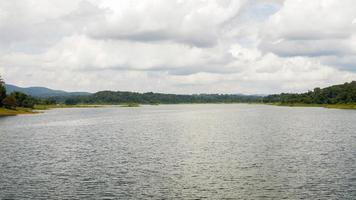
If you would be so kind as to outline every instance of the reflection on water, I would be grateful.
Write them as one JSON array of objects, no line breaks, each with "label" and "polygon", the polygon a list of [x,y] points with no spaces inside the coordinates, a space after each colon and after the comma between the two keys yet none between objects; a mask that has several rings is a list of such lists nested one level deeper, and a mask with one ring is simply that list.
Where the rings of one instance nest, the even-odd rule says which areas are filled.
[{"label": "reflection on water", "polygon": [[356,111],[315,108],[293,108],[256,105],[162,105],[160,106],[145,106],[138,108],[120,108],[114,107],[102,108],[61,109],[47,111],[38,115],[0,118],[0,199],[20,199],[24,198],[37,199],[161,199],[182,198],[186,199],[199,198],[219,199],[223,198],[256,199],[356,199]]}]

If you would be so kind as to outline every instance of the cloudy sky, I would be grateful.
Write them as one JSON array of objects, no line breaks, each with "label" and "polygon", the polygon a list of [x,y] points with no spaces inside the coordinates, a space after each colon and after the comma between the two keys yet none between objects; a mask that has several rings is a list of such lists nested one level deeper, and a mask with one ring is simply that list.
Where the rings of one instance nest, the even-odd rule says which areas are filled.
[{"label": "cloudy sky", "polygon": [[356,80],[356,0],[50,0],[0,0],[0,73],[6,82],[22,86],[43,86],[71,91],[125,90],[145,92],[149,91],[171,93],[230,93],[263,94],[285,92],[299,92],[314,88]]}]

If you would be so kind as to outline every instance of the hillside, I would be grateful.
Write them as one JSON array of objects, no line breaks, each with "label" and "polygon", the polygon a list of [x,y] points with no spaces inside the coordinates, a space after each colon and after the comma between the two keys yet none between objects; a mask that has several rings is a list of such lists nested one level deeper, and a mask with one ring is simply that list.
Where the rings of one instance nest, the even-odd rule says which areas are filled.
[{"label": "hillside", "polygon": [[295,103],[308,104],[356,104],[356,81],[351,81],[353,82],[327,87],[322,89],[320,88],[316,88],[312,91],[307,91],[309,92],[299,94],[295,93],[285,93],[273,95],[266,96],[263,100],[263,102],[268,103],[297,104]]},{"label": "hillside", "polygon": [[8,94],[9,94],[15,91],[21,92],[34,97],[40,97],[44,98],[47,97],[66,96],[77,96],[88,95],[91,93],[83,92],[68,92],[60,90],[55,90],[44,87],[30,87],[24,88],[9,84],[5,84],[5,87]]},{"label": "hillside", "polygon": [[270,95],[266,96],[256,95],[230,94],[203,94],[185,95],[171,94],[155,93],[151,92],[143,93],[120,91],[101,91],[93,94],[82,92],[69,92],[58,90],[54,90],[43,87],[35,87],[23,88],[12,85],[6,85],[7,93],[18,91],[32,96],[51,100],[52,102],[63,103],[71,105],[82,104],[123,104],[128,103],[151,104],[168,104],[191,103],[258,103],[262,102],[267,103],[292,104],[321,104],[325,105],[342,104],[356,104],[356,81],[353,82],[336,85],[324,88],[315,88],[314,90],[303,93],[286,93]]}]

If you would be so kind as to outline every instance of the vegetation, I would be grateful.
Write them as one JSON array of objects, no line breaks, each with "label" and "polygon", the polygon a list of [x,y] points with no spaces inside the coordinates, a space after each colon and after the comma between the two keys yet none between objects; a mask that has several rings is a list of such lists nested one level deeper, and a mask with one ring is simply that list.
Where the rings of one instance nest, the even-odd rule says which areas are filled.
[{"label": "vegetation", "polygon": [[3,80],[0,75],[0,116],[4,116],[20,114],[26,114],[33,113],[32,110],[33,109],[35,104],[53,104],[54,102],[53,100],[43,99],[37,99],[23,93],[15,91],[8,95],[6,93],[6,89],[5,84]]},{"label": "vegetation", "polygon": [[340,109],[356,109],[356,104],[332,104],[334,105],[328,104],[330,105],[325,105],[323,106],[327,108]]},{"label": "vegetation", "polygon": [[105,104],[112,105],[133,103],[140,104],[149,104],[153,105],[162,104],[169,104],[192,103],[239,103],[258,102],[262,102],[262,97],[257,96],[237,95],[215,94],[208,94],[186,95],[167,94],[157,93],[148,92],[148,93],[124,92],[120,91],[115,92],[111,91],[101,91],[91,95],[83,96],[59,97],[52,98],[58,102],[62,102],[68,105],[87,104]]},{"label": "vegetation", "polygon": [[108,91],[103,91],[88,95],[59,96],[46,98],[36,98],[18,91],[14,91],[6,96],[6,86],[0,75],[0,116],[32,113],[32,109],[43,110],[54,108],[89,107],[98,107],[101,105],[124,105],[121,107],[137,107],[141,104],[148,104],[152,105],[167,104],[196,103],[261,103],[286,106],[320,106],[328,108],[349,109],[356,109],[356,80],[350,83],[346,83],[325,88],[315,88],[314,90],[299,94],[293,93],[286,93],[271,95],[265,97],[250,95],[216,94],[205,94],[183,95],[155,93],[150,92],[146,93],[128,92],[116,91],[118,92]]},{"label": "vegetation", "polygon": [[16,99],[12,96],[8,96],[6,97],[2,100],[2,104],[5,108],[9,109],[14,108],[16,107],[17,103]]},{"label": "vegetation", "polygon": [[5,84],[2,78],[1,77],[0,75],[0,107],[2,106],[2,102],[6,97],[6,93]]},{"label": "vegetation", "polygon": [[15,108],[9,109],[2,107],[0,107],[0,116],[14,116],[20,114],[32,114],[37,113],[32,110],[33,109],[25,108]]},{"label": "vegetation", "polygon": [[129,103],[127,104],[126,104],[120,107],[137,107],[141,106],[137,103]]},{"label": "vegetation", "polygon": [[277,105],[296,106],[321,106],[331,108],[354,108],[356,104],[356,81],[353,82],[336,85],[322,89],[320,88],[315,88],[314,90],[299,94],[293,93],[286,93],[271,95],[264,97],[258,96],[215,94],[206,94],[184,95],[153,93],[152,92],[146,93],[102,91],[88,96],[75,96],[64,98],[56,98],[56,102],[62,102],[68,105],[89,104],[127,104],[133,103],[140,104],[149,104],[153,105],[160,104],[198,103],[264,103]]},{"label": "vegetation", "polygon": [[33,109],[38,110],[45,110],[57,108],[92,108],[103,107],[100,105],[80,105],[82,104],[74,105],[58,104],[36,104]]},{"label": "vegetation", "polygon": [[20,107],[33,108],[34,104],[36,103],[36,99],[33,98],[23,93],[19,92],[13,92],[6,98],[13,98],[13,99],[15,102],[15,106]]},{"label": "vegetation", "polygon": [[336,85],[321,89],[322,88],[316,88],[312,91],[309,91],[305,93],[297,94],[294,93],[290,94],[284,93],[277,95],[270,95],[262,99],[264,103],[276,103],[280,105],[295,106],[304,106],[308,105],[313,106],[322,106],[330,108],[354,108],[356,104],[356,81],[351,81],[353,82]]}]

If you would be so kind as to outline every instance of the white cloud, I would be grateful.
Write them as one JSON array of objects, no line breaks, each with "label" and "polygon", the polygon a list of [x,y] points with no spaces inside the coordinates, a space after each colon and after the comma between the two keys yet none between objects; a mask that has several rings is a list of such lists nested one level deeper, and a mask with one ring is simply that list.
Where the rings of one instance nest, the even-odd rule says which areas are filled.
[{"label": "white cloud", "polygon": [[185,0],[173,1],[162,0],[150,1],[142,1],[138,0],[130,1],[123,1],[105,0],[101,7],[111,11],[106,13],[106,19],[102,23],[98,23],[88,29],[87,33],[95,38],[104,39],[144,41],[173,41],[190,45],[203,47],[215,45],[223,31],[223,23],[236,16],[243,5],[245,4],[246,0],[233,1],[231,0],[218,1],[212,0],[203,0],[189,1]]},{"label": "white cloud", "polygon": [[330,0],[307,1],[299,0],[251,0],[225,0],[221,1],[211,0],[190,1],[186,0],[156,0],[138,1],[121,0],[59,1],[18,0],[10,1],[0,0],[0,71],[6,81],[23,86],[41,85],[59,89],[95,91],[107,89],[118,90],[151,91],[177,93],[265,93],[303,91],[316,87],[356,80],[355,65],[356,28],[353,23],[356,16],[353,11],[356,10],[351,0],[340,1]]},{"label": "white cloud", "polygon": [[[266,52],[273,52],[281,56],[297,56],[320,57],[325,64],[332,64],[328,62],[328,56],[353,56],[356,52],[354,46],[353,37],[356,33],[356,27],[352,23],[356,16],[356,3],[352,0],[345,0],[341,1],[335,0],[320,0],[316,1],[300,0],[287,0],[282,8],[278,12],[271,16],[263,28],[260,32],[261,39],[260,48]],[[336,65],[336,67],[345,68],[341,66]]]}]

